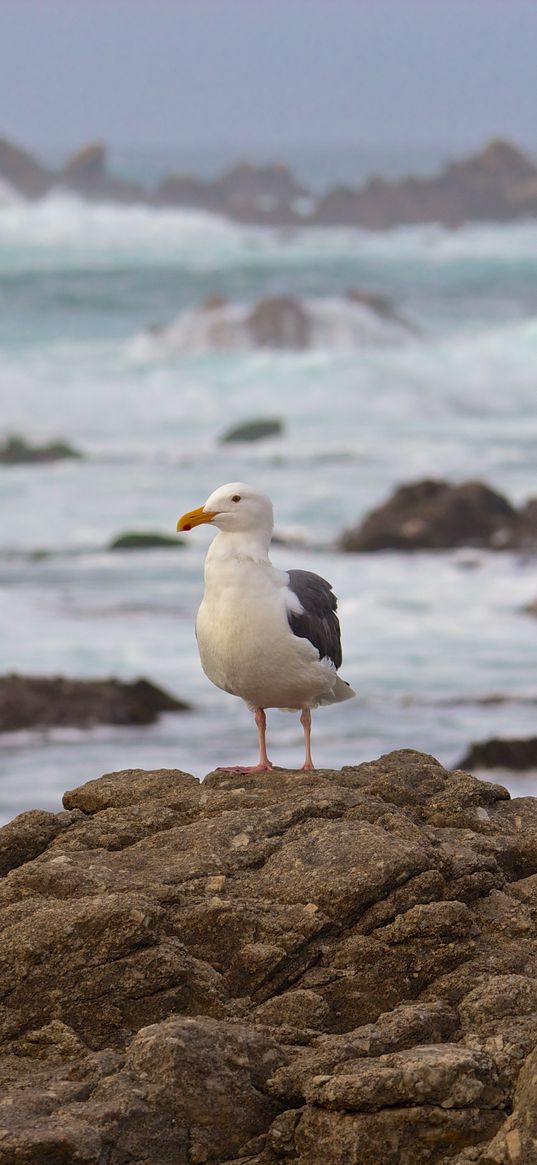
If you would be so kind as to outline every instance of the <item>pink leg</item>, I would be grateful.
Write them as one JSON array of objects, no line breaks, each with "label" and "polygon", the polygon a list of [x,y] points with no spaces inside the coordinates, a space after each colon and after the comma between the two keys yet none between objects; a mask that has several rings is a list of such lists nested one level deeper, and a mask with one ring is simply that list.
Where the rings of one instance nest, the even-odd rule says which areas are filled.
[{"label": "pink leg", "polygon": [[225,772],[233,772],[244,774],[259,772],[270,771],[273,767],[267,755],[266,748],[266,715],[264,709],[258,707],[255,711],[255,721],[258,729],[259,747],[259,761],[257,765],[253,766],[231,766],[218,768],[218,771]]},{"label": "pink leg", "polygon": [[312,759],[311,750],[311,712],[309,707],[303,707],[300,720],[303,727],[305,747],[305,761],[303,766],[303,770],[313,770],[315,767]]}]

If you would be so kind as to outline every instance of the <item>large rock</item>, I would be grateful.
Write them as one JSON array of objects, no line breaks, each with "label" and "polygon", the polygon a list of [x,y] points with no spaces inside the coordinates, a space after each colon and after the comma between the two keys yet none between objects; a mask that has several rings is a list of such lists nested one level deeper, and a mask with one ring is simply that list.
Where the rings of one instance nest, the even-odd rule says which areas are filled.
[{"label": "large rock", "polygon": [[313,217],[320,224],[354,224],[373,229],[384,229],[400,224],[436,222],[453,228],[469,221],[499,221],[520,218],[537,213],[537,166],[529,157],[508,142],[496,138],[475,154],[458,162],[452,162],[436,175],[421,178],[409,177],[393,181],[374,176],[361,188],[338,186],[328,191],[318,202]]},{"label": "large rock", "polygon": [[62,170],[55,175],[55,184],[72,189],[78,194],[91,201],[130,203],[148,202],[148,194],[142,187],[111,174],[108,168],[106,146],[100,142],[90,142],[80,148],[67,159]]},{"label": "large rock", "polygon": [[234,217],[272,222],[277,221],[291,222],[294,217],[293,205],[296,200],[305,198],[309,192],[296,179],[288,167],[281,163],[258,165],[246,161],[237,164],[213,179],[205,179],[189,174],[172,174],[161,180],[156,193],[156,201],[165,205],[199,206]]},{"label": "large rock", "polygon": [[304,349],[309,347],[311,342],[311,322],[305,309],[299,301],[289,296],[265,297],[257,302],[245,320],[245,326],[252,338],[255,346],[288,349]]},{"label": "large rock", "polygon": [[52,441],[42,445],[32,445],[19,435],[13,434],[0,446],[0,464],[10,466],[22,464],[39,464],[72,459],[82,459],[82,454],[68,443],[62,440]]},{"label": "large rock", "polygon": [[537,805],[531,798],[512,802],[505,790],[461,772],[447,772],[432,758],[407,750],[358,766],[310,773],[276,770],[261,777],[213,772],[203,784],[181,771],[111,773],[67,793],[62,814],[24,813],[0,831],[0,1089],[0,1165],[123,1165],[127,1160],[142,1165],[270,1165],[293,1160],[299,1165],[504,1165],[535,1160],[534,1094],[537,1050]]},{"label": "large rock", "polygon": [[12,674],[0,677],[0,733],[35,727],[46,728],[64,726],[91,727],[97,724],[139,725],[153,723],[162,711],[185,711],[189,706],[143,678],[129,683],[113,679],[97,680],[76,680],[59,677],[34,677]]},{"label": "large rock", "polygon": [[406,550],[454,548],[464,546],[484,547],[495,550],[520,548],[537,549],[537,521],[531,512],[516,510],[508,500],[482,482],[474,481],[452,484],[442,480],[424,480],[399,487],[383,505],[367,514],[359,526],[343,533],[340,544],[345,551],[377,551],[387,549]]},{"label": "large rock", "polygon": [[37,199],[46,194],[52,184],[53,178],[51,172],[29,153],[6,139],[0,137],[0,178],[16,191],[30,199]]},{"label": "large rock", "polygon": [[516,739],[500,738],[492,738],[486,741],[472,744],[461,762],[461,766],[470,770],[476,769],[505,769],[514,771],[518,770],[537,769],[537,737]]}]

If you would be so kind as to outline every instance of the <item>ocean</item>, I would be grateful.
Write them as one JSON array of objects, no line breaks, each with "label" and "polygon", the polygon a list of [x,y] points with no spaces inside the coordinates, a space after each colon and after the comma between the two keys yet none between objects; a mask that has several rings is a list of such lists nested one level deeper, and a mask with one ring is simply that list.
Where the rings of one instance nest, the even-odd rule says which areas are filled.
[{"label": "ocean", "polygon": [[[274,546],[275,565],[313,569],[328,578],[339,596],[344,648],[343,675],[359,693],[357,700],[314,713],[313,756],[319,766],[355,764],[397,747],[417,747],[454,766],[471,742],[493,735],[535,735],[537,624],[522,608],[537,597],[536,558],[470,550],[443,553],[344,555],[332,548],[339,534],[387,496],[396,484],[428,476],[484,480],[517,503],[537,494],[537,222],[468,226],[453,232],[433,225],[376,233],[347,229],[280,230],[239,225],[198,211],[86,204],[65,192],[31,205],[0,191],[0,439],[13,432],[35,442],[62,437],[81,449],[85,459],[38,466],[0,467],[0,672],[134,679],[142,674],[193,704],[192,712],[165,716],[151,728],[19,732],[0,737],[0,820],[31,807],[59,808],[62,790],[114,769],[173,767],[202,775],[219,764],[255,761],[257,732],[243,704],[212,687],[201,671],[193,631],[210,531],[194,530],[181,550],[119,553],[106,548],[124,530],[145,528],[173,534],[177,517],[226,481],[245,480],[272,495],[278,532],[304,545]],[[231,315],[265,295],[285,293],[301,299],[315,320],[312,348],[299,352],[212,347],[199,305],[207,296],[225,296]],[[299,716],[269,712],[269,753],[276,764],[293,766],[303,762]],[[283,419],[284,436],[254,445],[220,445],[217,438],[233,423],[266,416]],[[325,186],[369,165],[316,152],[298,173]],[[405,325],[378,318],[364,308],[349,316],[349,287],[388,296]],[[535,774],[498,776],[516,793],[535,792]],[[139,178],[145,159],[119,154],[124,172]],[[398,173],[395,157],[376,158],[380,172]],[[145,162],[148,179],[159,169],[154,156]]]}]

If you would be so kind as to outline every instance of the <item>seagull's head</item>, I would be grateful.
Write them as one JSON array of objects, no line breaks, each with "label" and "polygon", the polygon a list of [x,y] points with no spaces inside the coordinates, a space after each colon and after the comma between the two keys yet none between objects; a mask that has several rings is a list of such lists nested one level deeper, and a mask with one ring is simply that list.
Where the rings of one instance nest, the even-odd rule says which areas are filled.
[{"label": "seagull's head", "polygon": [[198,525],[208,523],[226,532],[257,534],[271,535],[273,527],[273,510],[270,498],[243,482],[233,482],[219,487],[211,494],[202,506],[184,514],[177,522],[177,532],[187,531]]}]

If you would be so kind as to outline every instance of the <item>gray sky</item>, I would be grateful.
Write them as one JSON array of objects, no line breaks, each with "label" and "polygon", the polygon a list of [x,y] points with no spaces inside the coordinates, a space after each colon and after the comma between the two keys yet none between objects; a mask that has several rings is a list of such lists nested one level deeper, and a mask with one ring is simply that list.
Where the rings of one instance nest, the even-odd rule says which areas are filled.
[{"label": "gray sky", "polygon": [[295,144],[403,146],[407,145],[474,146],[497,132],[537,148],[537,0],[0,0],[0,131],[32,147],[71,146],[97,136],[113,144],[138,146],[225,145],[271,148]]}]

